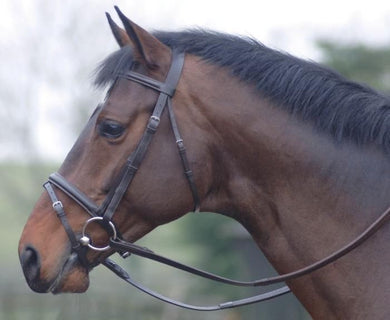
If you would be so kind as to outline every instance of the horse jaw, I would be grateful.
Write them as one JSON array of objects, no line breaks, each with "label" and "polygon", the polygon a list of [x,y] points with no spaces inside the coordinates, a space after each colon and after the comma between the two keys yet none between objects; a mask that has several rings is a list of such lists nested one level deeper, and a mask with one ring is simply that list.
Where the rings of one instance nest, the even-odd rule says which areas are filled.
[{"label": "horse jaw", "polygon": [[66,261],[64,265],[58,274],[56,278],[48,290],[50,292],[54,294],[65,293],[83,293],[88,289],[89,285],[89,280],[88,271],[78,263],[78,258],[76,253],[72,253]]}]

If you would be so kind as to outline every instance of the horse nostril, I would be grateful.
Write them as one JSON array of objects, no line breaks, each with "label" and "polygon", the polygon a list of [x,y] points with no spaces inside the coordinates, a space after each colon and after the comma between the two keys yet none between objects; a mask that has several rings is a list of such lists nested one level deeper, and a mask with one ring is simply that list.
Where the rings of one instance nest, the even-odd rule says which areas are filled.
[{"label": "horse nostril", "polygon": [[20,260],[25,277],[28,283],[29,283],[35,280],[35,279],[39,278],[40,268],[40,258],[38,253],[36,249],[35,249],[31,246],[26,246],[20,255]]}]

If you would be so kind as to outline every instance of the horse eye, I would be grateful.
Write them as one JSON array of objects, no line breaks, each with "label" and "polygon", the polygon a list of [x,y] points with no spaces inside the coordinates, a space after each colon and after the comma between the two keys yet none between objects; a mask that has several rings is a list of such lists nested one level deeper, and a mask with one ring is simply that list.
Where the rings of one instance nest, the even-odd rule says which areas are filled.
[{"label": "horse eye", "polygon": [[124,131],[125,128],[119,123],[111,120],[105,120],[99,124],[99,134],[102,136],[110,139],[114,139],[120,137]]}]

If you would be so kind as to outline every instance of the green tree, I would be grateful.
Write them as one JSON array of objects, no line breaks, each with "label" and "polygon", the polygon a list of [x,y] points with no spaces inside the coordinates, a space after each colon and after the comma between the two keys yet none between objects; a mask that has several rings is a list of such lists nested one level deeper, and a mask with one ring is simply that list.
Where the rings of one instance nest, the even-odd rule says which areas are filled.
[{"label": "green tree", "polygon": [[367,84],[381,91],[390,92],[390,45],[378,47],[371,47],[364,44],[343,44],[327,40],[319,40],[317,44],[322,54],[322,62],[332,68],[336,70],[346,77],[352,80]]}]

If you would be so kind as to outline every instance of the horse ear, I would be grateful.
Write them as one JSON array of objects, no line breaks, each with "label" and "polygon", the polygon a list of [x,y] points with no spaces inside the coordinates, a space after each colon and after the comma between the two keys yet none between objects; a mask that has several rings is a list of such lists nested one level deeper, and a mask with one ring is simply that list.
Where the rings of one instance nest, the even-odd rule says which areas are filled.
[{"label": "horse ear", "polygon": [[116,5],[115,9],[125,28],[128,37],[133,47],[134,51],[134,58],[139,62],[144,63],[147,68],[152,69],[156,69],[161,61],[161,54],[168,56],[170,56],[170,49],[162,43],[156,38],[151,34],[133,22],[124,15]]},{"label": "horse ear", "polygon": [[127,45],[130,45],[131,42],[130,39],[127,34],[126,31],[119,27],[113,20],[109,14],[109,13],[106,12],[106,16],[112,32],[118,44],[121,48]]}]

